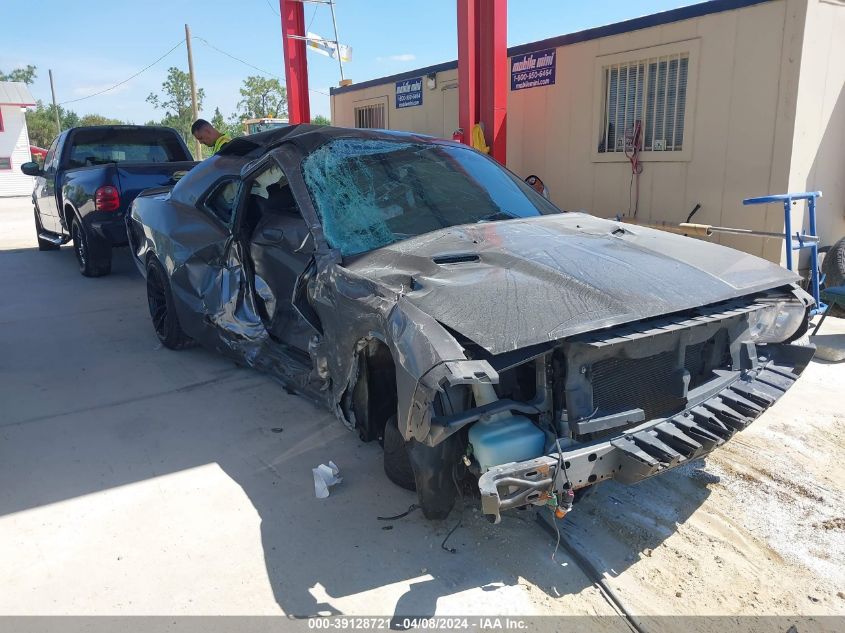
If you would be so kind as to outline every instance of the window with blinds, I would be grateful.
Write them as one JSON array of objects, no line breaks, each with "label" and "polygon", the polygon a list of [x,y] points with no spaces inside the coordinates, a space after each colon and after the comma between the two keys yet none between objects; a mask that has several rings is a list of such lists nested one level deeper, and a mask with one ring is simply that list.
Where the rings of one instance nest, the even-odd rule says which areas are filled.
[{"label": "window with blinds", "polygon": [[604,93],[603,123],[600,133],[598,148],[599,153],[632,151],[638,124],[642,143],[640,149],[644,151],[682,151],[684,141],[684,127],[689,66],[689,53],[680,53],[603,67]]},{"label": "window with blinds", "polygon": [[386,127],[384,117],[385,108],[383,103],[379,103],[354,108],[355,124],[355,128],[370,128],[383,129]]}]

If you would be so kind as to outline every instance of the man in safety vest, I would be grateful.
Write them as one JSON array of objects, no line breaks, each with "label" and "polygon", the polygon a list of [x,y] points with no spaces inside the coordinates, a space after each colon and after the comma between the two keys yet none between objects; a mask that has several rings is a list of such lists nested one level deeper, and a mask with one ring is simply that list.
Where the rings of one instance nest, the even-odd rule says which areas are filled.
[{"label": "man in safety vest", "polygon": [[198,119],[192,124],[191,131],[194,137],[203,144],[213,149],[211,154],[215,154],[226,144],[232,140],[229,136],[218,131],[214,126],[204,119]]}]

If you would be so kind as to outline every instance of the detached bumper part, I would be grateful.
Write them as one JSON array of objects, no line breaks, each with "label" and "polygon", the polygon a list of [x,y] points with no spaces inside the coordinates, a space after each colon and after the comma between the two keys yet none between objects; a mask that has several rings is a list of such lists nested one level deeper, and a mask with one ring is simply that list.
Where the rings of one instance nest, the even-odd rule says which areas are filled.
[{"label": "detached bumper part", "polygon": [[499,523],[501,511],[528,505],[543,505],[553,492],[563,492],[569,483],[572,489],[579,489],[607,479],[612,479],[628,484],[640,481],[707,454],[747,426],[777,400],[794,384],[813,356],[814,348],[786,345],[757,346],[759,356],[755,367],[738,372],[736,377],[711,396],[672,417],[654,420],[636,426],[604,441],[574,447],[560,455],[556,452],[531,460],[493,467],[479,478],[482,512],[494,523]]}]

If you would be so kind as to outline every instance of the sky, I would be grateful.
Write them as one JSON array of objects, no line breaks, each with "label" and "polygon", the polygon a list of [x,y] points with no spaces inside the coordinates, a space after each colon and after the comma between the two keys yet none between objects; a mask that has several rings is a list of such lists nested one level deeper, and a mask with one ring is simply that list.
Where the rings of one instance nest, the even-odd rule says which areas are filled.
[{"label": "sky", "polygon": [[[90,96],[136,74],[183,40],[185,23],[191,26],[197,85],[205,90],[206,97],[201,114],[209,119],[217,105],[227,118],[236,110],[241,82],[247,75],[266,73],[284,80],[278,0],[203,0],[87,1],[42,0],[33,11],[33,3],[0,0],[0,71],[31,64],[38,66],[38,77],[31,88],[35,98],[50,102],[49,69],[53,70],[58,102],[82,115],[96,113],[140,124],[161,117],[145,99],[150,92],[158,92],[170,65],[187,71],[186,45],[181,44],[155,65],[117,88],[97,96]],[[345,76],[359,82],[456,59],[456,0],[335,0],[339,40],[353,48],[353,60],[344,65]],[[692,0],[511,0],[508,9],[508,46],[512,46],[696,3]],[[308,63],[312,115],[330,115],[328,89],[340,80],[337,60],[309,52]],[[331,40],[333,35],[330,10],[326,4],[305,3],[305,20],[307,29]]]}]

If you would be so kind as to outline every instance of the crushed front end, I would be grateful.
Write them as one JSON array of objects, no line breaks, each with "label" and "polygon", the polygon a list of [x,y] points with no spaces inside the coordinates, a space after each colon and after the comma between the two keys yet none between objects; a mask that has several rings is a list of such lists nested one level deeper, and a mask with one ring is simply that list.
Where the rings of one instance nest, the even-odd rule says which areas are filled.
[{"label": "crushed front end", "polygon": [[610,478],[625,483],[637,482],[709,453],[757,418],[792,386],[813,357],[814,348],[789,343],[806,332],[809,297],[794,287],[669,316],[584,334],[519,354],[487,357],[495,373],[497,400],[461,412],[432,419],[432,429],[452,432],[504,414],[531,420],[546,436],[544,451],[536,457],[489,465],[472,456],[475,448],[470,440],[468,449],[478,476],[483,512],[493,522],[499,522],[501,511],[529,505],[568,505],[575,491]]}]

